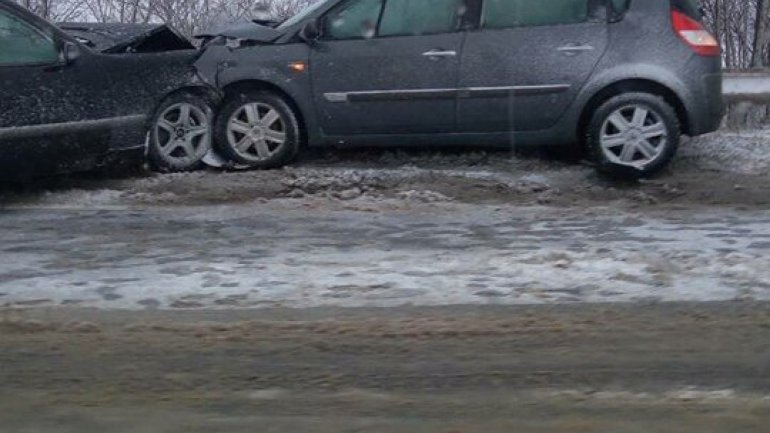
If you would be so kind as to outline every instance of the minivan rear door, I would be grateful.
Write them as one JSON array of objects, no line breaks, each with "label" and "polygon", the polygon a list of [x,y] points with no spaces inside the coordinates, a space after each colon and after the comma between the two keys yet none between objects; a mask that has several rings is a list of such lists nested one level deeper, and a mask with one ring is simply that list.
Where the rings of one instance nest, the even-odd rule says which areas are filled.
[{"label": "minivan rear door", "polygon": [[459,31],[462,11],[457,0],[350,0],[342,2],[323,18],[323,36],[313,47],[311,55],[311,69],[314,98],[325,135],[332,137],[437,133],[455,132],[456,90],[463,33]]},{"label": "minivan rear door", "polygon": [[608,45],[606,0],[483,0],[479,29],[468,33],[464,46],[459,77],[460,96],[458,102],[458,127],[461,132],[500,132],[542,130],[551,127],[561,117],[589,77]]}]

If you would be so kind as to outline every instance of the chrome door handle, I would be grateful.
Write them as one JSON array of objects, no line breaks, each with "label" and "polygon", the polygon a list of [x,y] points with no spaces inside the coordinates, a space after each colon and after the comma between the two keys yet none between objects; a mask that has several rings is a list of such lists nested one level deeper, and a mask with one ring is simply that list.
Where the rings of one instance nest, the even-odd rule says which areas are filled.
[{"label": "chrome door handle", "polygon": [[575,44],[569,44],[558,48],[557,47],[557,51],[564,53],[565,55],[569,55],[573,56],[583,52],[592,51],[596,48],[591,45],[585,44],[581,45]]},{"label": "chrome door handle", "polygon": [[458,52],[450,50],[440,50],[437,49],[425,52],[421,55],[436,60],[441,59],[439,58],[456,57]]}]

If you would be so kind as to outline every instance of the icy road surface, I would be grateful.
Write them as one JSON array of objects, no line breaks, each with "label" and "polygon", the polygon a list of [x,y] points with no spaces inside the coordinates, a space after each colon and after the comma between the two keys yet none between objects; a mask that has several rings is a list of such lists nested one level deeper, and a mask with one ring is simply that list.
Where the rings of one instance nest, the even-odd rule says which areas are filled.
[{"label": "icy road surface", "polygon": [[578,209],[449,203],[404,203],[370,202],[365,198],[332,206],[322,199],[286,200],[226,206],[95,210],[29,209],[4,210],[0,216],[3,233],[0,248],[0,305],[15,307],[64,305],[124,309],[167,308],[363,306],[482,304],[529,304],[582,302],[770,300],[770,210],[688,209],[639,213],[611,208]]},{"label": "icy road surface", "polygon": [[170,175],[135,174],[127,178],[104,176],[55,178],[18,189],[0,187],[0,307],[82,306],[115,309],[183,309],[260,307],[369,306],[665,301],[770,300],[770,130],[717,133],[685,142],[672,168],[651,182],[621,183],[598,177],[591,167],[571,161],[522,157],[512,152],[409,150],[328,151],[301,160],[285,170],[237,172],[208,171]]}]

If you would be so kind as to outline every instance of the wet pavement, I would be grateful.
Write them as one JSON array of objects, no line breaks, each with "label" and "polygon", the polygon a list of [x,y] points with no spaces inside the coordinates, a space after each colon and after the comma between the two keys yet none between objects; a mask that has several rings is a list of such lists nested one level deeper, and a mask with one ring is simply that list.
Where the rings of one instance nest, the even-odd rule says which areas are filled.
[{"label": "wet pavement", "polygon": [[132,309],[159,308],[193,308],[439,305],[466,304],[523,304],[584,302],[770,300],[770,211],[703,208],[638,212],[608,208],[583,209],[449,203],[412,203],[359,200],[352,202],[304,199],[221,206],[84,210],[31,208],[6,209],[0,216],[4,229],[0,246],[0,304],[9,307],[71,306]]}]

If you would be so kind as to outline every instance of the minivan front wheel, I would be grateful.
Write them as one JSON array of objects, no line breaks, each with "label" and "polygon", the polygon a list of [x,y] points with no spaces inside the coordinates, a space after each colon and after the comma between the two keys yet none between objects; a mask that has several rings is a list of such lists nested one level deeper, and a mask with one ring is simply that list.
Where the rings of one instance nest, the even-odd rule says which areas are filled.
[{"label": "minivan front wheel", "polygon": [[266,169],[280,167],[291,161],[299,150],[301,137],[298,120],[290,105],[281,97],[271,92],[258,91],[239,94],[224,104],[216,121],[216,135],[217,147],[224,156],[234,162],[255,168]]},{"label": "minivan front wheel", "polygon": [[613,97],[600,106],[595,112],[589,125],[588,143],[598,169],[605,173],[631,178],[637,178],[655,175],[670,164],[677,151],[681,135],[679,122],[675,111],[662,97],[644,93],[628,93]]}]

